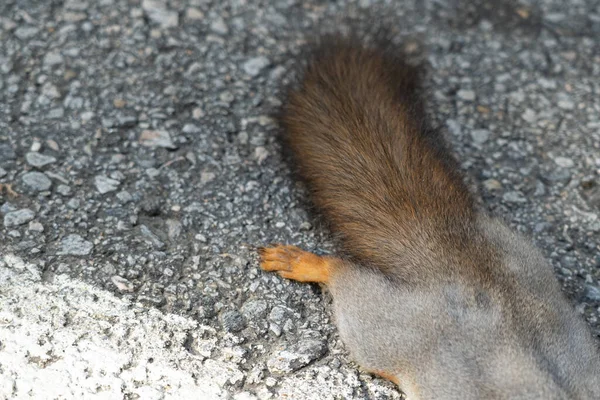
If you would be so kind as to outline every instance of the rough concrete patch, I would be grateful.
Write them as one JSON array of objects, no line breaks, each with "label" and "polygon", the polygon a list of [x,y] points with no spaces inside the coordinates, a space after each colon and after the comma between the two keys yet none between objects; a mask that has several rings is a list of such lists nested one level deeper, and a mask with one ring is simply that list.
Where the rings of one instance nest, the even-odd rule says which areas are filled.
[{"label": "rough concrete patch", "polygon": [[108,293],[62,276],[55,276],[52,283],[43,283],[35,266],[9,255],[4,258],[4,265],[0,267],[0,344],[0,398],[87,398],[91,397],[113,399],[136,394],[145,399],[179,399],[190,398],[219,399],[225,396],[212,373],[237,370],[235,364],[222,366],[218,372],[203,367],[202,359],[187,352],[183,345],[189,332],[203,330],[197,323],[189,319],[148,309],[117,298]]},{"label": "rough concrete patch", "polygon": [[0,258],[0,383],[0,398],[29,399],[115,399],[128,398],[155,399],[266,399],[289,398],[304,400],[351,398],[358,392],[370,393],[368,397],[394,399],[400,397],[391,385],[386,386],[374,381],[361,382],[356,370],[345,367],[338,371],[322,365],[312,365],[294,374],[280,379],[277,388],[269,387],[269,379],[255,386],[254,394],[236,389],[247,373],[239,369],[237,364],[203,351],[186,350],[189,337],[203,337],[202,341],[216,341],[221,332],[192,320],[120,299],[109,293],[63,275],[43,278],[38,267],[11,254]]}]

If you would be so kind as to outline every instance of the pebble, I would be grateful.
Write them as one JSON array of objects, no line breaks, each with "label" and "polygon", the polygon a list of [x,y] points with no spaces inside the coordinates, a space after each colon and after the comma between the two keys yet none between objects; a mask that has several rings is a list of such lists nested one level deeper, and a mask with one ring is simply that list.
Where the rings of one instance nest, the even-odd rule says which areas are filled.
[{"label": "pebble", "polygon": [[478,129],[476,130],[472,130],[471,133],[471,137],[475,145],[481,145],[483,144],[489,139],[490,135],[490,131],[483,129]]},{"label": "pebble", "polygon": [[165,243],[161,241],[159,237],[155,234],[145,225],[141,225],[140,227],[140,231],[141,233],[144,237],[146,242],[158,250],[160,250],[164,248],[165,247]]},{"label": "pebble", "polygon": [[29,188],[33,190],[38,192],[45,191],[49,190],[53,182],[44,174],[40,172],[33,172],[29,172],[23,175],[22,178],[23,183]]},{"label": "pebble", "polygon": [[40,233],[44,231],[44,227],[43,226],[40,222],[36,221],[30,221],[28,225],[28,230],[33,232],[37,232]]},{"label": "pebble", "polygon": [[483,182],[483,186],[489,191],[498,190],[502,188],[502,184],[498,181],[494,179],[488,179]]},{"label": "pebble", "polygon": [[52,156],[47,155],[36,152],[28,152],[25,157],[28,164],[32,166],[40,168],[53,163],[56,162],[56,158]]},{"label": "pebble", "polygon": [[204,13],[200,10],[196,8],[188,8],[185,15],[186,19],[191,20],[200,20],[204,19]]},{"label": "pebble", "polygon": [[17,157],[11,145],[7,143],[0,143],[0,160],[4,161],[9,160],[13,160]]},{"label": "pebble", "polygon": [[572,168],[575,164],[573,160],[569,158],[559,156],[559,157],[554,158],[554,162],[559,166],[565,168]]},{"label": "pebble", "polygon": [[4,177],[5,175],[6,177],[7,171],[1,167],[0,168],[0,178]]},{"label": "pebble", "polygon": [[170,149],[174,149],[178,148],[174,145],[168,132],[163,130],[144,130],[140,135],[139,140],[142,145],[149,147],[161,147]]},{"label": "pebble", "polygon": [[272,375],[278,376],[282,376],[298,370],[304,367],[322,356],[326,353],[326,346],[324,341],[312,339],[302,339],[289,350],[283,350],[275,353],[267,362],[267,368]]},{"label": "pebble", "polygon": [[245,73],[252,77],[259,75],[261,71],[265,68],[270,65],[270,60],[263,56],[259,56],[248,60],[242,65],[242,67]]},{"label": "pebble", "polygon": [[268,305],[266,301],[262,300],[249,300],[242,306],[241,311],[244,316],[249,319],[262,319],[266,316]]},{"label": "pebble", "polygon": [[149,19],[155,23],[159,24],[163,28],[169,28],[178,26],[179,20],[177,11],[171,10],[168,9],[165,1],[155,0],[142,0],[142,8],[146,13]]},{"label": "pebble", "polygon": [[472,101],[475,100],[476,96],[475,92],[471,90],[466,90],[462,89],[457,92],[458,99],[459,98],[462,100],[468,101]]},{"label": "pebble", "polygon": [[502,197],[503,201],[507,202],[508,203],[522,203],[526,202],[526,200],[522,193],[521,193],[517,191],[509,191],[511,192],[506,192]]},{"label": "pebble", "polygon": [[5,228],[8,228],[17,226],[22,225],[30,221],[35,217],[35,213],[30,209],[19,209],[21,210],[12,211],[5,214],[4,219],[4,224]]},{"label": "pebble", "polygon": [[225,311],[220,316],[220,320],[223,328],[229,332],[238,332],[245,328],[246,324],[245,320],[242,314],[237,311]]},{"label": "pebble", "polygon": [[39,29],[35,27],[22,26],[18,28],[17,28],[14,33],[16,37],[22,40],[26,40],[34,37],[39,31]]},{"label": "pebble", "polygon": [[124,292],[132,292],[134,288],[134,286],[130,281],[120,276],[116,275],[111,277],[111,279],[112,283],[116,286],[119,291]]},{"label": "pebble", "polygon": [[68,196],[71,192],[71,187],[67,185],[63,184],[61,184],[56,188],[56,192],[64,196]]},{"label": "pebble", "polygon": [[216,174],[211,172],[202,172],[201,175],[200,179],[203,184],[213,181],[216,177]]},{"label": "pebble", "polygon": [[109,178],[104,175],[99,175],[95,177],[95,185],[98,191],[102,194],[108,193],[117,190],[120,183],[119,181]]},{"label": "pebble", "polygon": [[169,219],[166,221],[167,231],[168,235],[170,239],[175,239],[179,237],[182,231],[182,223],[177,220],[173,219]]},{"label": "pebble", "polygon": [[600,301],[600,288],[594,286],[588,285],[587,284],[586,289],[585,295],[589,300],[596,301]]},{"label": "pebble", "polygon": [[128,203],[134,200],[132,196],[129,192],[125,191],[120,191],[116,196],[119,201],[124,204]]},{"label": "pebble", "polygon": [[229,29],[222,17],[217,17],[211,22],[210,27],[211,31],[218,34],[223,35],[224,35],[228,34],[229,30]]},{"label": "pebble", "polygon": [[89,255],[94,247],[92,243],[86,240],[78,234],[69,234],[61,240],[61,250],[57,253],[60,255],[71,255],[82,256]]},{"label": "pebble", "polygon": [[48,66],[52,66],[60,64],[62,64],[64,60],[60,53],[56,52],[48,52],[44,57],[43,61],[44,65]]}]

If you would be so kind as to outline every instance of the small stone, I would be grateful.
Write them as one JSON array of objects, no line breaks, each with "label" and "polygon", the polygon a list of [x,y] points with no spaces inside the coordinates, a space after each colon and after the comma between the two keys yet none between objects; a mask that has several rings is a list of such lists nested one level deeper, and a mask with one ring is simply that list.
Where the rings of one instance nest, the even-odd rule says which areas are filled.
[{"label": "small stone", "polygon": [[220,316],[221,323],[225,329],[229,332],[238,332],[245,328],[246,323],[243,316],[237,311],[226,311],[228,312],[223,312]]},{"label": "small stone", "polygon": [[468,90],[462,89],[457,92],[458,99],[459,98],[462,100],[468,101],[472,101],[475,100],[476,96],[475,92],[471,90]]},{"label": "small stone", "polygon": [[8,232],[8,236],[15,238],[19,238],[21,237],[21,233],[17,230],[12,230]]},{"label": "small stone", "polygon": [[471,135],[472,139],[476,146],[477,145],[481,145],[483,144],[489,139],[490,135],[490,131],[483,129],[479,129],[471,131]]},{"label": "small stone", "polygon": [[60,255],[69,255],[82,256],[89,255],[93,248],[93,244],[90,242],[83,239],[80,235],[76,234],[71,234],[64,237],[61,241],[61,250],[57,253]]},{"label": "small stone", "polygon": [[144,237],[145,242],[149,244],[158,250],[164,249],[165,245],[156,234],[153,233],[147,226],[143,225],[140,226],[140,231],[141,233]]},{"label": "small stone", "polygon": [[125,204],[134,200],[133,199],[132,195],[129,192],[125,191],[120,191],[122,192],[117,193],[116,197],[118,198],[121,203]]},{"label": "small stone", "polygon": [[30,221],[35,217],[35,213],[29,209],[21,209],[16,211],[12,211],[5,214],[4,219],[4,224],[5,228],[8,228],[17,226],[22,225]]},{"label": "small stone", "polygon": [[323,341],[312,339],[304,339],[300,341],[289,350],[283,350],[276,353],[267,361],[267,368],[274,376],[282,376],[298,370],[304,367],[324,355],[327,349],[325,344]]},{"label": "small stone", "polygon": [[228,34],[229,30],[229,29],[225,22],[223,18],[219,17],[217,17],[211,22],[210,27],[210,29],[215,33],[222,35],[224,35]]},{"label": "small stone", "polygon": [[559,157],[554,158],[554,162],[559,166],[565,168],[572,168],[575,164],[573,160],[569,158],[559,156]]},{"label": "small stone", "polygon": [[242,65],[242,67],[245,73],[252,77],[259,75],[261,71],[265,68],[270,65],[270,60],[263,56],[259,56],[248,60]]},{"label": "small stone", "polygon": [[25,157],[28,164],[32,166],[40,168],[52,163],[56,162],[56,158],[52,156],[47,155],[36,152],[28,152]]},{"label": "small stone", "polygon": [[555,168],[550,170],[542,169],[541,174],[541,178],[547,182],[545,183],[556,183],[558,182],[562,183],[566,183],[570,181],[572,175],[570,170],[566,168]]},{"label": "small stone", "polygon": [[269,153],[264,146],[260,146],[255,149],[255,151],[254,156],[260,166],[263,163],[269,155]]},{"label": "small stone", "polygon": [[522,115],[522,119],[529,123],[533,123],[536,122],[537,118],[537,116],[535,112],[531,109],[527,108],[525,111]]},{"label": "small stone", "polygon": [[505,202],[510,203],[522,203],[526,202],[526,200],[522,194],[523,193],[521,193],[517,191],[512,191],[504,193],[503,197],[502,197]]},{"label": "small stone", "polygon": [[216,177],[216,174],[212,172],[202,172],[201,175],[201,183],[205,184],[206,183],[213,181]]},{"label": "small stone", "polygon": [[586,285],[586,290],[585,295],[589,300],[596,301],[600,301],[600,289],[597,287],[590,285]]},{"label": "small stone", "polygon": [[559,96],[559,100],[557,102],[558,107],[565,110],[572,110],[576,107],[575,106],[574,102],[566,95],[561,95],[563,96]]},{"label": "small stone", "polygon": [[488,179],[483,182],[484,187],[489,191],[498,190],[502,188],[502,184],[498,181],[494,179]]},{"label": "small stone", "polygon": [[62,64],[64,60],[60,53],[56,52],[48,52],[44,57],[43,61],[44,65],[48,66],[52,66],[60,64]]},{"label": "small stone", "polygon": [[7,175],[7,171],[1,167],[0,168],[0,178],[1,178]]},{"label": "small stone", "polygon": [[139,140],[142,145],[149,147],[161,147],[170,149],[174,149],[178,148],[174,145],[168,132],[161,130],[144,130],[140,135]]},{"label": "small stone", "polygon": [[205,235],[199,233],[195,235],[195,239],[203,243],[206,243],[207,241],[207,239]]},{"label": "small stone", "polygon": [[16,37],[22,40],[26,40],[31,38],[35,36],[39,31],[39,29],[35,27],[22,26],[18,28],[17,28],[14,33]]},{"label": "small stone", "polygon": [[159,24],[163,28],[169,28],[178,26],[179,20],[177,11],[171,10],[168,9],[165,1],[157,0],[142,0],[142,8],[145,12],[149,19],[155,23]]},{"label": "small stone", "polygon": [[175,239],[179,237],[181,233],[182,229],[182,224],[178,220],[172,219],[168,219],[166,222],[168,233],[169,238],[171,239]]},{"label": "small stone", "polygon": [[262,300],[249,300],[242,306],[241,311],[244,316],[249,319],[262,319],[266,316],[268,305],[266,301]]},{"label": "small stone", "polygon": [[11,145],[7,143],[0,143],[0,161],[3,162],[10,160],[14,160],[16,158],[16,154],[13,149]]},{"label": "small stone", "polygon": [[131,292],[134,290],[134,286],[130,281],[120,276],[116,275],[111,277],[111,279],[112,283],[116,286],[119,291],[124,292]]},{"label": "small stone", "polygon": [[36,221],[30,221],[28,225],[28,230],[33,232],[37,232],[40,233],[44,231],[44,227],[43,226],[40,222]]},{"label": "small stone", "polygon": [[56,192],[64,196],[66,196],[70,195],[71,191],[71,187],[67,185],[63,184],[61,184],[56,188]]},{"label": "small stone", "polygon": [[120,182],[116,180],[109,178],[104,175],[99,175],[95,177],[95,185],[98,191],[102,194],[108,193],[116,190],[120,184]]},{"label": "small stone", "polygon": [[200,20],[204,19],[204,13],[200,10],[196,8],[188,8],[186,11],[185,15],[186,19],[191,20]]},{"label": "small stone", "polygon": [[68,201],[67,204],[68,207],[75,210],[79,208],[80,206],[80,200],[78,199],[72,199]]},{"label": "small stone", "polygon": [[271,311],[268,318],[271,322],[282,324],[287,315],[287,309],[283,307],[279,306],[275,306]]},{"label": "small stone", "polygon": [[49,190],[52,184],[51,180],[44,174],[40,172],[28,172],[22,176],[22,180],[25,185],[32,190],[40,192]]},{"label": "small stone", "polygon": [[449,132],[454,136],[458,137],[462,136],[462,130],[460,125],[457,121],[452,119],[448,119],[446,122],[446,126],[447,126]]}]

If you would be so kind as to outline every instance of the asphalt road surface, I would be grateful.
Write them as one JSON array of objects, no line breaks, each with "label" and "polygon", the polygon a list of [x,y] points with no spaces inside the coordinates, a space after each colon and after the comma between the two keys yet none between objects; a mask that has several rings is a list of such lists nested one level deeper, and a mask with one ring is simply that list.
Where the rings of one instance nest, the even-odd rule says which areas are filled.
[{"label": "asphalt road surface", "polygon": [[2,0],[0,12],[0,398],[249,399],[399,399],[395,386],[361,371],[351,361],[332,324],[329,296],[316,286],[288,282],[258,269],[255,246],[275,242],[294,244],[311,251],[335,252],[335,245],[282,152],[274,115],[282,104],[286,86],[293,80],[306,40],[318,32],[362,30],[384,25],[425,70],[432,125],[444,130],[473,187],[479,191],[485,207],[534,239],[551,261],[565,291],[596,334],[600,334],[600,2],[591,0],[470,1],[442,0],[370,1],[68,0]]}]

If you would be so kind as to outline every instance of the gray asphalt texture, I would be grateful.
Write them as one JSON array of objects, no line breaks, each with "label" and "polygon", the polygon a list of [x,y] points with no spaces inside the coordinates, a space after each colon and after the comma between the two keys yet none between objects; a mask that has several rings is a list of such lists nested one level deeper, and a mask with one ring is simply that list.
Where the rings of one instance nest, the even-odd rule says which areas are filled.
[{"label": "gray asphalt texture", "polygon": [[[0,253],[13,254],[38,267],[47,283],[59,275],[76,279],[152,309],[179,314],[214,328],[214,342],[204,361],[226,359],[238,365],[243,377],[218,383],[227,393],[278,399],[280,377],[296,374],[316,386],[335,378],[348,387],[347,398],[366,399],[398,398],[393,385],[356,370],[339,339],[330,315],[330,298],[316,286],[291,283],[257,268],[256,246],[277,242],[292,244],[317,252],[335,252],[335,244],[310,204],[306,189],[297,181],[277,139],[279,128],[273,116],[281,107],[286,86],[292,81],[306,40],[319,31],[354,30],[380,25],[390,26],[396,40],[427,69],[425,81],[432,124],[444,130],[471,183],[478,188],[486,208],[532,238],[552,262],[567,295],[598,336],[600,329],[600,0],[470,1],[300,1],[136,0],[61,1],[5,0],[0,3],[0,113]],[[199,353],[193,336],[174,344],[194,354]],[[294,357],[279,357],[284,349]]]}]

